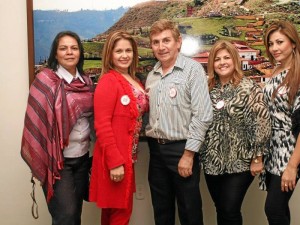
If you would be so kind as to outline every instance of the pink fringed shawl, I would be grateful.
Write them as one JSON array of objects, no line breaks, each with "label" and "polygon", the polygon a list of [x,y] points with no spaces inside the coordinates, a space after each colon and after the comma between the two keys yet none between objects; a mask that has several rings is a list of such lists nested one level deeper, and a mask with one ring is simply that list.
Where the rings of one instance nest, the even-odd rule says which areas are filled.
[{"label": "pink fringed shawl", "polygon": [[50,69],[45,69],[36,76],[36,77],[30,88],[27,107],[25,117],[21,148],[21,155],[32,171],[32,175],[40,181],[47,189],[47,201],[49,201],[53,195],[53,185],[56,179],[60,179],[59,171],[63,168],[63,156],[62,151],[69,142],[69,134],[79,117],[84,113],[93,112],[93,98],[94,86],[91,80],[86,76],[82,76],[86,83],[74,82],[70,84],[61,79]]}]

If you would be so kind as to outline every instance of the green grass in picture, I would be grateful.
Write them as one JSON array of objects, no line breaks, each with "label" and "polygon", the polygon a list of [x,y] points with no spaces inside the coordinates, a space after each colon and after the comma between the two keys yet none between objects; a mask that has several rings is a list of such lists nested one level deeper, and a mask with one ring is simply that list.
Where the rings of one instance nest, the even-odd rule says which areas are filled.
[{"label": "green grass in picture", "polygon": [[96,68],[101,68],[102,66],[102,62],[99,60],[84,60],[84,71],[85,69]]},{"label": "green grass in picture", "polygon": [[151,49],[139,47],[138,50],[139,56],[144,57],[152,57],[153,55],[153,53]]},{"label": "green grass in picture", "polygon": [[[102,66],[102,61],[98,60],[84,60],[84,70],[92,68],[101,68]],[[153,65],[157,62],[154,60],[144,60],[146,61],[141,61],[139,62],[139,66],[143,66],[151,64],[152,65],[153,63]]]},{"label": "green grass in picture", "polygon": [[83,43],[84,51],[85,53],[89,53],[98,52],[98,53],[102,51],[104,44],[103,42],[85,42]]},{"label": "green grass in picture", "polygon": [[253,22],[255,22],[255,20],[246,20],[236,19],[232,17],[223,17],[221,18],[182,18],[175,20],[178,22],[182,25],[191,26],[192,26],[192,28],[187,30],[187,34],[194,35],[209,34],[213,34],[224,40],[244,40],[245,34],[243,31],[240,37],[234,37],[222,36],[219,32],[223,27],[224,26],[244,26],[248,23]]}]

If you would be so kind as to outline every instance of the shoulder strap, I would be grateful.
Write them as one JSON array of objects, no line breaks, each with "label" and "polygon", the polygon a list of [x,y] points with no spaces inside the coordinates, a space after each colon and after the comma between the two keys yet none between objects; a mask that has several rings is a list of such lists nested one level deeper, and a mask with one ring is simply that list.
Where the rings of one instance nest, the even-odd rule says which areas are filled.
[{"label": "shoulder strap", "polygon": [[33,178],[33,176],[31,177],[32,189],[32,193],[31,191],[30,195],[33,201],[32,206],[32,210],[31,208],[32,215],[34,219],[38,219],[39,218],[38,209],[38,205],[35,198],[35,182]]}]

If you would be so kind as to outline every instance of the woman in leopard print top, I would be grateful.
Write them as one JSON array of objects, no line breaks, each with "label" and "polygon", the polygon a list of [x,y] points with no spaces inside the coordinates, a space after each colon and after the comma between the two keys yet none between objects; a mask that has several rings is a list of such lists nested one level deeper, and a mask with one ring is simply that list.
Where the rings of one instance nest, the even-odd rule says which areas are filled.
[{"label": "woman in leopard print top", "polygon": [[208,68],[210,96],[212,101],[213,107],[214,119],[207,133],[204,143],[200,152],[200,157],[204,171],[207,184],[211,195],[216,207],[218,225],[242,225],[242,221],[241,206],[245,195],[255,176],[263,171],[262,156],[266,151],[266,144],[269,139],[271,130],[269,113],[260,86],[244,76],[240,68],[241,64],[240,57],[234,45],[229,42],[223,40],[216,43],[211,50],[209,55]]}]

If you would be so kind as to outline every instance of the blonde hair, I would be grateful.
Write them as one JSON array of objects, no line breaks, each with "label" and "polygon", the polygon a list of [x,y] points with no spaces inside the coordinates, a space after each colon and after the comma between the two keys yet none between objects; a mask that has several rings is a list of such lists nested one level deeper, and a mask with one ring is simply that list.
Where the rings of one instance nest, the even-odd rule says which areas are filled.
[{"label": "blonde hair", "polygon": [[278,31],[283,35],[287,37],[295,47],[293,50],[293,55],[290,68],[286,76],[283,81],[276,90],[272,93],[273,100],[280,87],[286,86],[288,90],[288,100],[290,105],[292,105],[294,101],[300,86],[300,63],[299,65],[300,57],[300,41],[299,36],[295,27],[293,24],[287,21],[277,21],[273,23],[266,29],[264,37],[264,46],[265,44],[267,54],[271,63],[274,65],[276,64],[276,61],[272,55],[269,50],[269,43],[270,35],[277,31]]},{"label": "blonde hair", "polygon": [[171,31],[173,36],[176,41],[178,41],[180,37],[180,33],[178,27],[175,22],[174,22],[170,20],[165,19],[161,19],[153,23],[153,24],[150,29],[150,41],[152,41],[152,36],[156,34],[160,33],[166,30],[170,30]]},{"label": "blonde hair", "polygon": [[120,31],[115,31],[109,34],[109,35],[105,43],[102,54],[102,67],[101,76],[106,73],[110,70],[115,68],[114,67],[112,57],[113,51],[117,42],[122,39],[127,40],[130,42],[133,50],[133,59],[132,63],[129,68],[129,75],[134,79],[135,79],[135,75],[138,63],[138,52],[137,45],[134,39],[130,34],[125,31],[119,30]]},{"label": "blonde hair", "polygon": [[233,44],[227,41],[223,40],[218,40],[213,46],[210,51],[210,52],[208,60],[208,68],[207,66],[208,74],[208,80],[209,90],[210,90],[216,85],[216,81],[219,80],[218,74],[215,72],[214,68],[214,64],[215,58],[218,52],[219,51],[224,49],[227,50],[231,57],[233,61],[234,67],[235,68],[232,77],[231,81],[232,81],[234,86],[237,86],[240,82],[243,76],[243,73],[241,69],[241,62],[240,57],[237,51],[237,50]]}]

